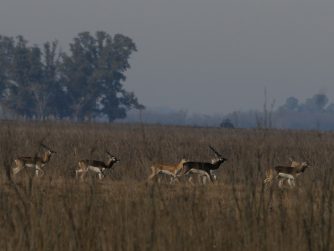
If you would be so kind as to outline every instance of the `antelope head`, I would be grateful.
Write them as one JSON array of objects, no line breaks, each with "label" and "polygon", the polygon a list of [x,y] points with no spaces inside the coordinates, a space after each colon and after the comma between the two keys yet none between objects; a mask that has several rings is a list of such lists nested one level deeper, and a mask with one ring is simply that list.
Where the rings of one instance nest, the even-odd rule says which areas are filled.
[{"label": "antelope head", "polygon": [[209,148],[214,152],[218,159],[216,160],[212,160],[215,161],[223,161],[221,162],[227,161],[227,159],[223,157],[223,155],[216,150],[210,145],[209,144]]},{"label": "antelope head", "polygon": [[50,155],[57,153],[56,151],[50,149],[49,147],[42,143],[39,144],[42,146],[45,150],[46,148],[47,153]]},{"label": "antelope head", "polygon": [[306,161],[305,162],[301,162],[301,167],[305,169],[309,167],[311,167],[313,166],[309,163],[311,162]]},{"label": "antelope head", "polygon": [[107,153],[109,157],[111,162],[115,163],[120,161],[121,160],[111,154],[109,151],[106,151],[106,153]]}]

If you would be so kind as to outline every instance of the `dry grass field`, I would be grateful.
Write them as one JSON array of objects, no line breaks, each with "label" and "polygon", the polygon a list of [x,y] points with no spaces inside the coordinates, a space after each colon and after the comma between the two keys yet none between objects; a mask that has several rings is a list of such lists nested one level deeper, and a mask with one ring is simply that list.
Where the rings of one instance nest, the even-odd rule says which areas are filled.
[{"label": "dry grass field", "polygon": [[[109,125],[93,124],[0,122],[0,159],[1,163],[0,196],[0,250],[272,250],[334,250],[333,217],[334,188],[333,183],[334,133],[270,130],[229,130],[223,129],[113,124]],[[217,172],[218,179],[215,184],[193,185],[186,182],[171,185],[167,182],[159,184],[146,182],[150,167],[154,163],[176,163],[183,157],[193,160],[209,161],[214,155],[208,147],[210,143],[228,159]],[[266,169],[270,166],[287,163],[290,156],[298,160],[308,160],[314,165],[297,178],[297,186],[293,189],[264,188],[263,183]],[[39,144],[41,140],[57,152],[44,169],[46,174],[42,177],[34,177],[32,170],[28,169],[11,178],[8,171],[14,158],[18,156],[32,156],[41,151]],[[83,181],[76,180],[74,170],[79,160],[89,158],[106,160],[105,149],[121,159],[107,174],[104,180],[100,181],[92,174]]]}]

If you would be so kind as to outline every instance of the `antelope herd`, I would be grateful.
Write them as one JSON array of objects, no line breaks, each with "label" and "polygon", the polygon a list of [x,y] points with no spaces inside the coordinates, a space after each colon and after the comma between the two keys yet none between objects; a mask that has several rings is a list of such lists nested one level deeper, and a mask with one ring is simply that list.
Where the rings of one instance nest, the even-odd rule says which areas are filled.
[{"label": "antelope herd", "polygon": [[[213,183],[217,178],[214,173],[227,159],[220,153],[211,146],[208,147],[215,153],[215,158],[211,159],[211,162],[190,161],[183,158],[179,163],[173,164],[155,164],[151,166],[151,173],[146,181],[153,181],[154,178],[158,178],[158,182],[160,183],[160,175],[162,174],[170,177],[170,183],[179,182],[181,178],[186,177],[190,183],[193,183],[193,177],[191,176],[197,175],[200,183],[205,184],[208,179]],[[272,185],[274,179],[277,181],[278,187],[282,189],[285,181],[291,189],[296,185],[295,178],[303,173],[311,165],[307,162],[300,162],[290,159],[290,165],[279,165],[272,168],[268,168],[266,172],[266,177],[264,180],[264,185],[268,186]],[[44,176],[44,171],[43,169],[50,160],[52,155],[57,153],[41,142],[40,146],[45,150],[42,156],[36,155],[27,157],[21,156],[14,159],[11,169],[13,175],[16,175],[25,168],[33,168],[35,172],[35,176]],[[96,174],[101,181],[105,177],[104,170],[112,168],[114,164],[120,161],[117,157],[113,156],[110,152],[106,151],[108,157],[107,161],[85,159],[78,162],[78,166],[75,170],[75,177],[82,180],[86,174],[90,171]]]}]

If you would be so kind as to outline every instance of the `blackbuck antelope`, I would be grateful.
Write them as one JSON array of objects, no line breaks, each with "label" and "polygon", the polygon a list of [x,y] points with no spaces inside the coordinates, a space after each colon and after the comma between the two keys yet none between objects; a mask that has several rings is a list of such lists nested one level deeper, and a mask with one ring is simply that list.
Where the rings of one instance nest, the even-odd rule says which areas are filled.
[{"label": "blackbuck antelope", "polygon": [[45,150],[45,151],[42,157],[38,156],[37,154],[33,157],[19,157],[14,160],[14,164],[12,168],[12,172],[14,176],[15,175],[25,168],[27,167],[30,168],[34,168],[35,170],[35,175],[38,176],[41,174],[42,177],[44,175],[44,171],[41,169],[50,161],[52,154],[55,154],[56,152],[52,150],[48,147],[45,145],[41,143],[40,146],[42,146]]},{"label": "blackbuck antelope", "polygon": [[274,178],[278,178],[278,185],[281,189],[285,180],[286,180],[291,188],[295,186],[295,177],[296,177],[305,171],[310,166],[308,162],[303,162],[291,161],[291,165],[289,166],[275,166],[274,168],[270,168],[267,170],[266,177],[264,181],[265,186],[266,185],[271,185]]},{"label": "blackbuck antelope", "polygon": [[151,180],[159,174],[164,174],[168,175],[172,177],[171,182],[177,181],[178,180],[177,176],[183,167],[184,163],[188,162],[186,161],[188,160],[182,159],[179,163],[175,164],[155,164],[151,166],[151,173],[148,178],[147,180],[149,181]]},{"label": "blackbuck antelope", "polygon": [[114,164],[120,160],[111,154],[107,151],[105,152],[108,154],[108,158],[107,162],[100,161],[98,160],[80,160],[78,163],[78,168],[76,171],[76,177],[80,176],[81,179],[83,179],[85,174],[90,170],[91,171],[98,174],[97,175],[100,180],[105,177],[104,172],[107,168],[108,169],[112,168],[113,164]]},{"label": "blackbuck antelope", "polygon": [[217,158],[211,159],[211,163],[207,162],[199,162],[189,161],[183,164],[183,169],[181,174],[179,175],[186,175],[190,172],[195,173],[197,173],[203,176],[205,176],[211,180],[211,182],[214,182],[215,178],[212,172],[213,170],[217,170],[220,166],[223,163],[228,160],[225,158],[211,146],[208,147],[216,154]]}]

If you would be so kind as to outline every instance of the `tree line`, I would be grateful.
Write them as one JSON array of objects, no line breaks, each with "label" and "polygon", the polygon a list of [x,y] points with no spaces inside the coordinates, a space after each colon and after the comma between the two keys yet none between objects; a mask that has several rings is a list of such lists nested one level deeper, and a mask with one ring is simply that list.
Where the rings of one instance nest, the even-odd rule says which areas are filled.
[{"label": "tree line", "polygon": [[253,111],[238,111],[230,113],[224,116],[224,121],[230,121],[235,127],[248,128],[260,127],[261,128],[285,128],[296,129],[319,130],[334,130],[334,103],[329,101],[330,100],[326,94],[314,94],[314,95],[302,101],[295,97],[288,97],[285,102],[285,103],[275,109],[273,105],[270,109],[265,109],[262,111],[251,110]]},{"label": "tree line", "polygon": [[53,117],[59,119],[67,118],[80,121],[104,118],[110,121],[126,117],[126,113],[131,109],[143,109],[134,93],[125,90],[123,84],[126,79],[125,73],[130,68],[129,59],[133,52],[137,52],[136,46],[132,39],[121,34],[111,35],[103,31],[99,31],[94,34],[87,32],[79,33],[69,45],[69,52],[61,52],[57,41],[47,42],[40,46],[35,45],[30,46],[24,36],[10,37],[0,35],[0,102],[2,113],[7,115],[27,118],[42,119]]}]

